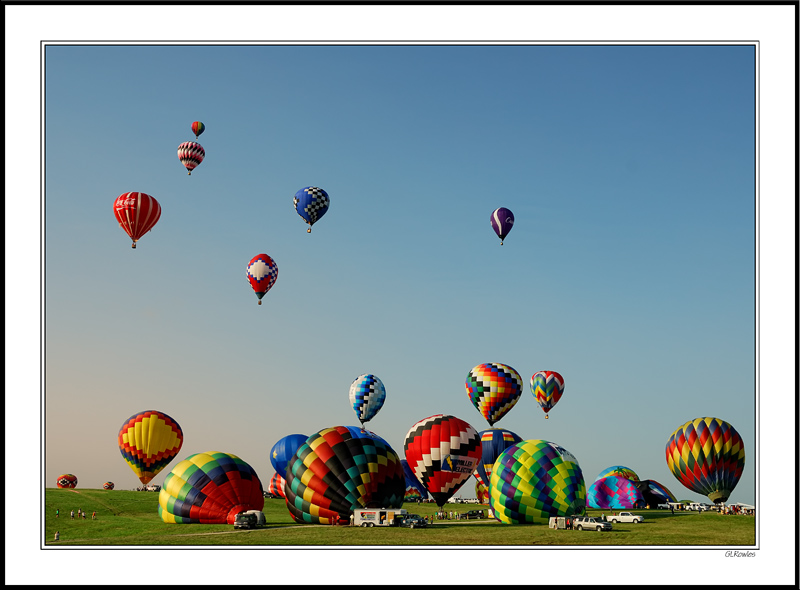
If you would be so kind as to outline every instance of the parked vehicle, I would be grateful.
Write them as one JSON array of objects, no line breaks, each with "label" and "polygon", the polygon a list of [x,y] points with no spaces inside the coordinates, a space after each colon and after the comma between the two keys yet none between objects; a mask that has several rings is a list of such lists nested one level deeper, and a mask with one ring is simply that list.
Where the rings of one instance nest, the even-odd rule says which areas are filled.
[{"label": "parked vehicle", "polygon": [[461,514],[461,519],[480,519],[484,518],[484,514],[483,510],[471,510]]},{"label": "parked vehicle", "polygon": [[374,509],[355,509],[353,515],[353,524],[356,526],[370,527],[379,526],[396,526],[400,524],[401,517],[405,518],[408,513],[405,509],[385,508],[378,508]]},{"label": "parked vehicle", "polygon": [[619,523],[617,522],[626,523],[642,523],[644,519],[643,516],[639,515],[632,514],[632,513],[623,511],[618,514],[607,517],[612,523]]},{"label": "parked vehicle", "polygon": [[700,512],[705,511],[710,509],[709,505],[705,503],[692,502],[687,505],[687,510],[697,511]]},{"label": "parked vehicle", "polygon": [[600,531],[608,531],[612,530],[612,526],[610,523],[601,521],[599,518],[580,516],[576,516],[573,520],[573,528],[579,530],[584,530],[584,529]]},{"label": "parked vehicle", "polygon": [[251,529],[263,526],[266,524],[266,519],[262,511],[252,510],[240,513],[235,516],[234,527],[236,529]]},{"label": "parked vehicle", "polygon": [[410,528],[424,528],[428,526],[428,521],[419,515],[415,514],[406,514],[400,521],[400,526]]}]

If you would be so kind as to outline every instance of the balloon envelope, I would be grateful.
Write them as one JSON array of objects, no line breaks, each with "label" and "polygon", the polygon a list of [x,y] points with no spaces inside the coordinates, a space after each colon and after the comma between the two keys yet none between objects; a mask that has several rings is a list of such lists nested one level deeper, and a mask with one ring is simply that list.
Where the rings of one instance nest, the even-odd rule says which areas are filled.
[{"label": "balloon envelope", "polygon": [[272,448],[270,454],[270,461],[277,474],[284,478],[286,477],[286,469],[289,461],[299,448],[306,440],[308,436],[301,434],[290,434],[278,440]]},{"label": "balloon envelope", "polygon": [[308,231],[311,232],[311,226],[321,218],[327,211],[330,204],[330,200],[326,191],[318,187],[309,186],[299,190],[294,196],[293,201],[295,209],[298,214],[309,226]]},{"label": "balloon envelope", "polygon": [[405,478],[399,457],[386,441],[376,434],[355,426],[337,426],[322,430],[308,437],[290,460],[287,467],[285,491],[287,507],[293,519],[300,523],[329,524],[333,522],[348,521],[352,510],[359,508],[400,508],[404,500],[405,488]]},{"label": "balloon envelope", "polygon": [[561,451],[562,447],[550,442],[536,439],[522,441],[506,449],[495,462],[489,486],[490,506],[496,519],[508,524],[535,523],[548,524],[550,516],[570,516],[583,513],[586,502],[586,489],[580,465],[570,459],[573,455]]},{"label": "balloon envelope", "polygon": [[57,488],[75,488],[77,485],[77,477],[72,474],[63,474],[58,477],[56,482]]},{"label": "balloon envelope", "polygon": [[523,388],[523,382],[518,372],[510,366],[499,363],[483,363],[471,369],[466,378],[465,387],[471,402],[491,426],[505,415],[517,402],[521,395]]},{"label": "balloon envelope", "polygon": [[644,508],[646,504],[634,481],[623,477],[611,475],[596,480],[587,491],[587,505],[592,508],[603,509],[625,509]]},{"label": "balloon envelope", "polygon": [[188,174],[202,162],[205,156],[204,148],[198,142],[188,141],[180,144],[177,151],[179,159],[188,171]]},{"label": "balloon envelope", "polygon": [[501,207],[492,212],[490,219],[491,226],[501,240],[501,244],[512,228],[514,223],[514,215],[510,210],[504,207]]},{"label": "balloon envelope", "polygon": [[404,445],[405,457],[410,467],[417,478],[429,492],[438,506],[442,507],[450,497],[454,495],[475,470],[480,459],[481,453],[480,437],[477,432],[470,424],[454,416],[439,414],[421,420],[412,426],[406,435]]},{"label": "balloon envelope", "polygon": [[558,402],[561,398],[564,392],[564,379],[559,373],[552,371],[541,371],[536,373],[531,377],[530,384],[531,391],[542,410],[547,414]]},{"label": "balloon envelope", "polygon": [[615,465],[602,470],[595,480],[595,481],[610,476],[618,476],[635,482],[639,482],[639,476],[630,468],[620,465]]},{"label": "balloon envelope", "polygon": [[119,224],[133,242],[133,247],[136,248],[136,243],[143,235],[151,230],[161,217],[161,206],[155,198],[145,193],[139,192],[128,192],[120,195],[115,201],[113,207],[115,216]]},{"label": "balloon envelope", "polygon": [[483,504],[487,503],[489,498],[488,488],[481,480],[477,480],[475,485],[475,489],[476,497],[479,503]]},{"label": "balloon envelope", "polygon": [[284,485],[285,487],[285,480],[279,473],[275,473],[270,480],[268,488],[268,492],[275,496],[285,498]]},{"label": "balloon envelope", "polygon": [[105,482],[103,485],[103,489],[108,490],[113,490],[115,486],[116,485],[112,482]]},{"label": "balloon envelope", "polygon": [[401,463],[403,467],[406,485],[405,499],[406,501],[427,500],[428,496],[428,492],[425,488],[419,481],[405,459],[401,459]]},{"label": "balloon envelope", "polygon": [[358,418],[362,424],[372,419],[382,407],[386,397],[386,393],[384,385],[380,379],[376,376],[371,374],[364,374],[355,379],[352,383],[349,390],[349,398],[353,408]]},{"label": "balloon envelope", "polygon": [[676,498],[667,487],[654,480],[643,480],[635,483],[644,500],[650,508],[654,508],[659,504],[663,504],[669,502],[677,502]]},{"label": "balloon envelope", "polygon": [[247,267],[247,278],[259,301],[259,306],[263,297],[274,285],[277,279],[278,273],[278,267],[274,260],[267,254],[261,253],[252,258]]},{"label": "balloon envelope", "polygon": [[118,446],[123,457],[142,483],[147,484],[177,455],[181,448],[183,441],[183,431],[176,421],[166,414],[155,410],[147,410],[133,415],[124,422],[118,434]]},{"label": "balloon envelope", "polygon": [[478,464],[476,469],[479,480],[487,485],[491,478],[492,469],[495,462],[502,452],[509,447],[521,441],[521,437],[514,433],[505,429],[494,428],[479,432],[481,442],[481,459]]},{"label": "balloon envelope", "polygon": [[264,501],[262,484],[251,466],[235,455],[218,452],[206,452],[192,455],[177,464],[167,476],[160,491],[158,512],[163,522],[181,524],[233,524],[236,514],[250,510],[263,510]]},{"label": "balloon envelope", "polygon": [[201,122],[200,121],[196,121],[192,123],[191,128],[192,132],[195,134],[196,138],[203,133],[205,129],[205,125]]},{"label": "balloon envelope", "polygon": [[706,496],[714,503],[725,502],[739,481],[745,464],[745,452],[743,440],[732,425],[718,418],[704,417],[687,422],[673,433],[667,442],[665,451],[668,467],[676,478],[687,488],[695,492]]}]

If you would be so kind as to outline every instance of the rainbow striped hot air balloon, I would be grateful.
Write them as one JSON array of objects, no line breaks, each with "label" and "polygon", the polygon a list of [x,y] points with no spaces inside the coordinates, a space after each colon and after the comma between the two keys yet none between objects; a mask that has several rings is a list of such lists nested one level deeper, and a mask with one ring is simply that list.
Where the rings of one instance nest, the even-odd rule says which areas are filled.
[{"label": "rainbow striped hot air balloon", "polygon": [[549,418],[548,413],[558,402],[561,398],[564,392],[564,378],[558,373],[554,371],[539,371],[532,376],[530,382],[530,389],[540,407],[545,413],[545,419]]},{"label": "rainbow striped hot air balloon", "polygon": [[673,433],[667,442],[665,451],[667,464],[671,472],[687,489],[706,496],[714,503],[721,503],[726,501],[737,484],[742,474],[745,462],[745,453],[744,444],[739,434],[732,425],[718,418],[704,417],[687,422]]},{"label": "rainbow striped hot air balloon", "polygon": [[191,126],[191,131],[195,134],[196,138],[196,139],[203,133],[205,129],[205,125],[202,122],[198,121],[194,121]]},{"label": "rainbow striped hot air balloon", "polygon": [[483,363],[470,370],[465,381],[465,388],[471,402],[491,426],[498,421],[516,404],[520,397],[523,389],[523,380],[517,371],[510,366],[500,363]]}]

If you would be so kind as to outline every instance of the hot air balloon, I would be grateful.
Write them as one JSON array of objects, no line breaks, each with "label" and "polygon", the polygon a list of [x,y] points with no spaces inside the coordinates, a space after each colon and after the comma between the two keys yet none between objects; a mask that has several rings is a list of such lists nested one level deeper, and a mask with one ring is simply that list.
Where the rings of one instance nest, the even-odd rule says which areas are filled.
[{"label": "hot air balloon", "polygon": [[564,392],[564,379],[559,373],[552,371],[539,371],[532,376],[530,382],[530,389],[537,402],[545,413],[545,419],[550,418],[547,414],[556,404],[560,399]]},{"label": "hot air balloon", "polygon": [[496,519],[508,524],[536,523],[547,524],[552,516],[570,516],[582,513],[585,509],[586,491],[582,472],[573,455],[554,443],[538,439],[519,442],[506,449],[495,462],[489,486],[490,506]]},{"label": "hot air balloon", "polygon": [[440,508],[453,496],[472,474],[475,470],[481,457],[481,446],[479,434],[470,424],[454,416],[439,414],[421,420],[412,426],[406,435],[404,445],[405,457],[414,474],[427,490]]},{"label": "hot air balloon", "polygon": [[489,498],[488,487],[481,481],[477,479],[475,487],[476,498],[480,504],[486,504]]},{"label": "hot air balloon", "polygon": [[628,479],[634,482],[638,482],[639,478],[635,471],[627,467],[620,465],[616,465],[607,468],[601,471],[596,478],[595,481],[610,476],[616,476]]},{"label": "hot air balloon", "polygon": [[115,201],[113,207],[115,216],[119,224],[132,240],[132,248],[136,248],[136,243],[143,235],[151,230],[161,217],[161,206],[155,198],[147,194],[139,192],[129,192],[121,194]]},{"label": "hot air balloon", "polygon": [[60,475],[57,479],[56,484],[58,488],[67,488],[71,489],[76,487],[78,481],[76,476],[72,474],[66,474]]},{"label": "hot air balloon", "polygon": [[644,508],[646,503],[637,486],[635,481],[621,476],[611,475],[596,480],[587,491],[587,505],[592,508],[607,509],[623,509]]},{"label": "hot air balloon", "polygon": [[288,462],[300,447],[306,440],[308,436],[301,434],[291,434],[279,439],[272,448],[270,454],[270,461],[277,474],[285,479]]},{"label": "hot air balloon", "polygon": [[179,159],[188,171],[188,174],[191,175],[191,171],[199,165],[203,160],[205,156],[204,148],[198,143],[193,141],[180,143],[177,152]]},{"label": "hot air balloon", "polygon": [[270,480],[267,491],[274,496],[285,498],[284,485],[285,487],[285,480],[279,473],[275,473]]},{"label": "hot air balloon", "polygon": [[203,133],[205,129],[205,125],[202,122],[198,121],[194,121],[191,126],[191,131],[195,134],[196,138],[196,139]]},{"label": "hot air balloon", "polygon": [[189,524],[233,524],[237,514],[250,510],[263,511],[264,501],[262,485],[256,473],[250,465],[235,455],[221,452],[205,452],[192,455],[177,464],[167,476],[159,493],[159,504],[158,513],[164,523]]},{"label": "hot air balloon", "polygon": [[483,363],[471,369],[466,378],[465,387],[471,402],[491,426],[502,418],[517,402],[521,395],[523,388],[523,382],[518,372],[510,366],[499,363]]},{"label": "hot air balloon", "polygon": [[103,485],[103,489],[106,490],[113,490],[115,486],[116,485],[112,482],[105,482]]},{"label": "hot air balloon", "polygon": [[427,500],[428,496],[428,492],[416,477],[405,459],[401,459],[406,483],[405,501]]},{"label": "hot air balloon", "polygon": [[491,226],[501,240],[501,245],[503,245],[503,241],[513,227],[514,221],[514,215],[510,210],[504,207],[500,207],[491,213],[490,222]]},{"label": "hot air balloon", "polygon": [[142,483],[147,484],[177,455],[181,448],[183,441],[183,433],[181,427],[169,416],[160,411],[148,410],[133,415],[124,422],[118,434],[118,442],[121,454]]},{"label": "hot air balloon", "polygon": [[293,199],[295,210],[308,225],[307,233],[311,233],[311,226],[323,216],[329,208],[330,200],[326,191],[318,187],[309,186],[299,190],[295,195]]},{"label": "hot air balloon", "polygon": [[347,522],[353,510],[360,508],[400,508],[404,500],[405,490],[405,478],[399,456],[380,436],[361,428],[352,426],[337,426],[324,429],[308,437],[288,463],[285,488],[286,502],[291,516],[297,523],[329,524],[342,521]]},{"label": "hot air balloon", "polygon": [[385,388],[382,382],[377,376],[370,374],[364,374],[355,379],[352,383],[349,390],[349,399],[356,414],[362,425],[373,418],[383,406],[386,395]]},{"label": "hot air balloon", "polygon": [[262,253],[252,258],[247,267],[247,277],[250,284],[258,298],[258,305],[261,305],[263,296],[273,287],[277,279],[278,273],[278,267],[274,260],[266,254]]},{"label": "hot air balloon", "polygon": [[483,482],[487,485],[491,478],[491,474],[494,463],[502,452],[507,448],[521,441],[521,437],[510,431],[496,428],[492,428],[479,433],[482,448],[481,459],[478,464],[476,470],[479,480]]},{"label": "hot air balloon", "polygon": [[661,484],[654,480],[643,480],[638,482],[634,482],[642,497],[649,507],[655,507],[659,504],[664,504],[670,502],[678,502],[670,490]]},{"label": "hot air balloon", "polygon": [[666,460],[669,468],[675,477],[687,488],[695,492],[707,496],[713,503],[722,503],[726,501],[737,484],[742,474],[745,462],[745,451],[742,439],[732,425],[718,418],[704,417],[687,422],[673,433],[666,444]]}]

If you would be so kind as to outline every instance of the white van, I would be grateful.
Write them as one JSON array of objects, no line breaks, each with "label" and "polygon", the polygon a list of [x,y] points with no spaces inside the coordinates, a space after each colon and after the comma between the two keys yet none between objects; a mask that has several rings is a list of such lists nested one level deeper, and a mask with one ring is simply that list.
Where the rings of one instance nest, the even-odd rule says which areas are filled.
[{"label": "white van", "polygon": [[382,508],[377,508],[373,509],[356,509],[353,513],[353,525],[365,527],[382,526],[397,526],[407,513],[406,509]]},{"label": "white van", "polygon": [[687,505],[687,510],[696,511],[700,512],[709,510],[710,506],[705,503],[692,502]]}]

